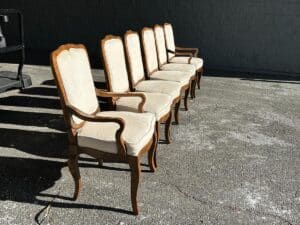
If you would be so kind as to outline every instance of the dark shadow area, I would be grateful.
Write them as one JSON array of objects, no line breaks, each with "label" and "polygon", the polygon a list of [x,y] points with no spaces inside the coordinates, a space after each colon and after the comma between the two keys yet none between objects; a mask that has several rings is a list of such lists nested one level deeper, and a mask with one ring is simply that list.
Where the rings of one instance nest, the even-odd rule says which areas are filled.
[{"label": "dark shadow area", "polygon": [[66,133],[52,133],[31,131],[27,131],[15,129],[10,129],[0,128],[0,134],[1,140],[0,145],[1,147],[14,148],[27,153],[44,157],[55,158],[68,158],[68,141]]},{"label": "dark shadow area", "polygon": [[[131,211],[111,207],[86,204],[78,204],[75,202],[55,202],[56,197],[67,201],[73,200],[72,197],[41,193],[42,192],[54,186],[55,184],[62,176],[61,172],[62,168],[66,166],[66,162],[58,162],[46,160],[25,158],[5,157],[0,157],[0,201],[12,201],[46,206],[36,214],[35,219],[38,224],[40,220],[40,215],[48,205],[59,208],[77,208],[92,209],[112,211],[120,213],[131,214]],[[40,200],[39,197],[47,197],[54,199],[51,201]],[[72,196],[74,190],[70,190],[70,196]],[[82,167],[81,163],[79,167]]]},{"label": "dark shadow area", "polygon": [[265,82],[284,83],[299,84],[300,79],[300,75],[298,74],[292,75],[288,74],[284,74],[278,75],[278,72],[270,73],[266,73],[256,72],[258,73],[250,72],[241,72],[233,70],[225,70],[209,69],[205,69],[204,74],[204,76],[224,77],[233,78],[241,78],[241,80],[245,80],[256,81]]},{"label": "dark shadow area", "polygon": [[2,98],[0,100],[0,105],[17,106],[25,107],[38,108],[60,109],[61,109],[59,100],[57,99],[53,99],[41,98],[25,96],[8,96],[10,97]]},{"label": "dark shadow area", "polygon": [[273,80],[259,79],[245,78],[241,78],[241,80],[253,81],[257,82],[261,82],[274,83],[279,83],[294,84],[300,84],[300,80],[299,82],[295,81],[287,81],[281,80],[283,81],[277,80]]},{"label": "dark shadow area", "polygon": [[42,86],[43,85],[56,86],[55,80],[53,79],[49,80],[47,80],[42,82]]},{"label": "dark shadow area", "polygon": [[63,115],[45,113],[27,112],[16,111],[6,110],[1,110],[0,108],[0,123],[14,124],[21,125],[29,126],[46,127],[54,129],[61,131],[66,131]]},{"label": "dark shadow area", "polygon": [[0,200],[4,201],[7,200],[30,203],[36,203],[36,196],[41,192],[50,188],[54,185],[56,181],[60,179],[61,175],[61,170],[66,164],[62,162],[58,162],[45,160],[24,158],[4,157],[0,157],[0,173],[1,177],[0,182]]},{"label": "dark shadow area", "polygon": [[21,90],[21,92],[22,94],[37,95],[50,96],[57,97],[58,95],[57,89],[56,88],[40,87],[34,87],[30,88]]}]

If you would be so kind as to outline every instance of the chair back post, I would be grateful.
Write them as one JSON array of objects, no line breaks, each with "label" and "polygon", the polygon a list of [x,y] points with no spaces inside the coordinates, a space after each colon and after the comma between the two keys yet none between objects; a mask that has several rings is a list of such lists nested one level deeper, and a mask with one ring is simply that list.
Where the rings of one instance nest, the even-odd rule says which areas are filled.
[{"label": "chair back post", "polygon": [[[133,30],[128,30],[124,35],[124,41],[126,57],[127,57],[128,67],[129,76],[132,89],[133,90],[134,90],[136,85],[147,78],[146,72],[145,69],[143,59],[140,40],[138,32],[132,31]],[[131,37],[131,42],[130,40]]]},{"label": "chair back post", "polygon": [[[131,88],[129,80],[128,70],[126,60],[123,41],[120,36],[111,35],[107,35],[100,41],[101,49],[101,54],[104,66],[105,75],[106,81],[108,84],[108,90],[112,92],[124,93],[129,92]],[[112,44],[112,47],[107,45]],[[119,49],[117,44],[120,44]],[[116,70],[112,68],[119,68]]]},{"label": "chair back post", "polygon": [[141,32],[142,39],[142,43],[144,55],[145,62],[146,66],[146,70],[149,77],[151,76],[151,74],[159,70],[159,66],[157,52],[157,48],[156,46],[154,32],[152,28],[148,27],[144,27]]},{"label": "chair back post", "polygon": [[159,64],[160,67],[168,63],[167,47],[166,46],[165,36],[163,27],[160,25],[156,24],[155,26],[154,24],[154,29],[155,40],[157,51],[158,58]]},{"label": "chair back post", "polygon": [[[176,49],[174,34],[172,25],[169,23],[164,23],[163,27],[164,27],[165,40],[166,46],[167,49],[172,51],[175,52],[176,50]],[[174,57],[175,57],[175,54],[170,52],[168,52],[168,58],[169,60]]]}]

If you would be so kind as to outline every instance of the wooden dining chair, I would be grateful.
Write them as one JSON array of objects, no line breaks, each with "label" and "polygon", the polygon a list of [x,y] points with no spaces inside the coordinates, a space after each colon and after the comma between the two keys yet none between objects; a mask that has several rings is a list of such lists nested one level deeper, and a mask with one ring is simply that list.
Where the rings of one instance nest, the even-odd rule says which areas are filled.
[{"label": "wooden dining chair", "polygon": [[166,46],[165,36],[163,27],[159,25],[155,25],[153,29],[153,30],[155,37],[156,46],[158,58],[159,66],[160,70],[165,70],[169,71],[170,70],[175,71],[173,70],[181,71],[186,73],[190,76],[191,82],[191,86],[190,84],[191,90],[191,97],[194,98],[195,96],[196,81],[197,79],[196,73],[196,69],[194,65],[186,63],[170,63],[168,59],[168,55],[167,51]]},{"label": "wooden dining chair", "polygon": [[[68,166],[75,183],[74,200],[78,197],[81,186],[81,179],[78,162],[79,155],[83,153],[91,156],[100,162],[105,162],[128,163],[131,169],[131,198],[133,213],[137,215],[139,211],[137,201],[137,194],[141,172],[140,159],[146,153],[148,153],[148,159],[151,171],[155,171],[156,167],[154,162],[157,143],[157,137],[155,129],[155,115],[148,113],[141,113],[110,111],[101,112],[99,106],[97,96],[102,96],[102,91],[95,88],[92,75],[86,48],[80,44],[67,44],[61,46],[56,50],[52,52],[50,59],[53,73],[60,95],[60,99],[68,134],[69,148],[69,153]],[[141,97],[142,100],[139,109],[143,110],[145,99]],[[129,96],[137,97],[142,95],[122,94],[122,96]],[[117,97],[121,96],[116,94]]]},{"label": "wooden dining chair", "polygon": [[152,28],[144,27],[141,32],[142,43],[144,55],[144,59],[146,67],[146,72],[149,79],[167,80],[171,80],[180,83],[185,93],[184,101],[185,109],[188,110],[188,98],[189,92],[193,78],[192,78],[195,71],[194,67],[190,65],[182,64],[182,67],[189,67],[190,71],[180,71],[181,65],[177,64],[173,64],[174,66],[173,70],[169,69],[162,70],[162,66],[159,62],[155,37],[154,32]]},{"label": "wooden dining chair", "polygon": [[[196,67],[197,73],[197,83],[199,90],[200,88],[200,84],[201,78],[203,74],[204,68],[204,63],[203,59],[198,56],[199,52],[198,48],[193,48],[179,47],[175,45],[175,41],[173,29],[172,25],[170,23],[166,23],[162,26],[164,27],[164,32],[165,36],[166,46],[168,53],[168,59],[170,63],[183,63],[192,64]],[[192,53],[192,58],[190,58],[190,57]]]},{"label": "wooden dining chair", "polygon": [[[179,121],[179,110],[182,94],[181,85],[176,82],[169,81],[151,80],[146,80],[145,77],[141,76],[134,83],[130,83],[131,85],[131,90],[133,91],[147,93],[157,93],[166,94],[170,96],[172,100],[175,109],[174,113],[175,121],[178,125]],[[109,39],[111,37],[109,36],[108,36],[101,41],[101,46],[105,41],[105,39]],[[120,37],[116,38],[120,40],[120,39]],[[103,47],[101,47],[101,48],[103,52]],[[122,43],[119,41],[120,45]]]},{"label": "wooden dining chair", "polygon": [[[135,90],[131,88],[129,76],[127,68],[123,42],[121,37],[116,36],[108,35],[103,39],[101,41],[101,48],[102,56],[104,67],[107,87],[110,93],[107,93],[107,97],[111,93],[138,93],[136,92],[130,92]],[[170,144],[170,127],[172,116],[172,104],[173,100],[170,95],[162,93],[137,92],[145,96],[145,101],[144,108],[145,112],[149,112],[155,114],[156,118],[156,130],[159,139],[160,136],[160,124],[165,122],[165,132],[166,142]],[[134,98],[122,97],[113,99],[113,105],[117,110],[136,111],[137,106],[140,101],[140,98]],[[132,69],[138,69],[137,67]]]}]

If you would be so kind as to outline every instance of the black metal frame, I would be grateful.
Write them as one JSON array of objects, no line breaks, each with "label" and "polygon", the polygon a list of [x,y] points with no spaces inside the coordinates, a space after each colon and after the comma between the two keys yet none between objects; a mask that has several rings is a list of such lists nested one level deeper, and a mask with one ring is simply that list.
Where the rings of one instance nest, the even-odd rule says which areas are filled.
[{"label": "black metal frame", "polygon": [[[19,10],[15,9],[0,9],[0,15],[3,14],[3,15],[12,14],[17,14],[18,16],[19,24],[18,22],[19,28],[19,42],[17,45],[2,47],[4,48],[0,48],[0,54],[4,54],[14,52],[21,52],[20,56],[18,70],[16,79],[11,81],[11,85],[7,84],[6,83],[4,88],[0,88],[0,92],[13,87],[23,88],[27,87],[31,85],[31,82],[30,77],[26,76],[26,77],[23,76],[22,71],[24,65],[25,59],[25,50],[24,35],[23,20],[23,16],[21,12]],[[20,85],[16,84],[16,80],[20,82]],[[11,79],[11,77],[8,78],[7,80]]]}]

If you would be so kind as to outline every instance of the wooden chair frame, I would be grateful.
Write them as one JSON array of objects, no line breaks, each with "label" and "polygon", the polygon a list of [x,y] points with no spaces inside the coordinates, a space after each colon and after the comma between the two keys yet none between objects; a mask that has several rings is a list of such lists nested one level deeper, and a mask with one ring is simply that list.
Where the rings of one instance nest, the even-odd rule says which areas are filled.
[{"label": "wooden chair frame", "polygon": [[[199,50],[200,49],[196,48],[180,47],[175,45],[175,51],[171,50],[167,48],[167,51],[169,53],[171,53],[175,55],[171,58],[168,57],[168,60],[172,59],[173,57],[178,56],[199,57]],[[199,90],[200,88],[200,86],[201,78],[204,72],[204,66],[203,66],[197,70],[197,84]],[[165,26],[169,26],[168,25],[172,27],[173,30],[173,28],[172,24],[168,23],[164,23],[163,26],[164,29],[164,25]],[[166,40],[166,35],[165,28],[164,30],[165,38],[165,42]],[[190,58],[189,62],[190,64],[190,60],[191,60]],[[166,46],[167,47],[167,43]]]},{"label": "wooden chair frame", "polygon": [[[129,71],[129,81],[132,92],[133,91],[137,90],[135,88],[139,82],[147,80],[149,78],[148,76],[144,74],[144,77],[138,81],[136,82],[133,81],[133,78],[131,74],[131,69],[130,67],[131,63],[130,63],[133,59],[130,58],[128,54],[128,45],[125,37],[125,42],[124,40],[125,46],[125,52],[127,60],[129,63],[127,71]],[[182,89],[180,95],[175,98],[174,99],[172,105],[175,109],[174,114],[176,124],[179,124],[179,111],[182,95]],[[170,126],[172,118],[172,113],[170,113],[170,115],[168,119],[166,118],[162,118],[159,123],[166,122],[165,133],[166,139],[170,141]],[[126,36],[131,34],[135,34],[139,35],[138,32],[132,31],[133,30],[128,30],[125,34]],[[144,61],[144,57],[142,57],[143,59]],[[143,61],[143,65],[144,67],[144,63]]]},{"label": "wooden chair frame", "polygon": [[[195,75],[192,77],[190,81],[191,97],[194,98],[196,97],[196,93],[195,92],[197,80],[197,75],[198,71],[196,71]],[[168,56],[169,51],[168,51],[166,43],[166,35],[164,29],[164,27],[158,24],[155,24],[154,26],[154,30],[156,28],[161,28],[163,30],[165,43],[166,47],[166,56],[167,62],[163,64],[160,64],[160,61],[159,64],[160,69],[163,65],[171,63]],[[179,52],[179,55],[183,56],[187,56],[189,57],[188,64],[191,64],[191,61],[193,57],[193,54],[190,52]],[[156,44],[157,50],[158,53],[158,48]],[[154,31],[154,35],[156,36],[156,34]],[[157,38],[154,39],[157,40]]]},{"label": "wooden chair frame", "polygon": [[[192,82],[193,78],[193,77],[189,80],[189,84],[186,85],[181,88],[181,92],[183,96],[184,93],[184,102],[185,110],[188,110],[188,97]],[[146,66],[146,72],[148,79],[151,79],[151,75],[155,72],[160,71],[161,66],[163,66],[164,65],[160,64],[159,60],[157,61],[158,65],[158,68],[153,70],[150,70],[147,63],[145,62]],[[141,32],[142,38],[142,45],[144,52],[145,50],[145,46],[146,44],[143,37],[145,32],[149,30],[153,31],[154,35],[156,35],[155,34],[152,28],[148,27],[144,27]],[[147,60],[147,56],[148,55],[144,54],[144,61],[148,61]],[[157,55],[157,46],[156,41],[155,39],[156,53]],[[157,57],[158,59],[158,54]]]},{"label": "wooden chair frame", "polygon": [[[133,212],[136,216],[139,212],[137,198],[138,189],[141,173],[140,158],[146,153],[148,153],[148,160],[150,168],[153,173],[156,169],[157,165],[155,157],[157,145],[157,135],[155,130],[153,136],[153,137],[141,150],[137,156],[133,156],[127,155],[126,145],[122,137],[122,134],[126,125],[124,120],[119,117],[101,117],[96,114],[101,111],[99,105],[94,113],[90,114],[85,113],[71,105],[68,101],[66,93],[58,66],[57,61],[57,57],[62,51],[72,49],[70,48],[83,49],[87,52],[85,46],[81,44],[67,44],[61,46],[56,50],[52,52],[50,58],[52,71],[59,91],[61,105],[63,112],[68,134],[69,150],[68,166],[75,183],[75,189],[73,199],[77,199],[82,185],[81,180],[78,163],[79,155],[83,153],[87,154],[93,157],[101,163],[105,162],[128,163],[131,169],[131,200]],[[120,126],[115,135],[117,144],[118,152],[117,154],[102,152],[98,150],[79,146],[77,140],[77,131],[84,125],[85,121],[108,123],[116,123]],[[72,114],[84,121],[79,124],[75,124],[72,118]],[[104,97],[106,93],[96,88],[96,95],[100,97]],[[143,110],[144,98],[140,107],[141,112]],[[127,96],[127,94],[123,94],[123,96]],[[130,93],[128,96],[132,96]]]},{"label": "wooden chair frame", "polygon": [[[104,52],[104,48],[105,42],[115,39],[122,41],[123,47],[124,48],[124,44],[122,38],[119,36],[110,35],[106,35],[100,42],[101,48],[102,62],[103,60],[105,75],[106,81],[109,92],[106,92],[106,97],[114,97],[110,95],[115,92],[111,92],[112,90],[111,74],[108,70],[108,65],[105,56]],[[161,123],[165,123],[165,136],[167,144],[171,143],[171,137],[170,132],[172,116],[171,107],[170,110],[164,115],[162,117],[159,121],[156,121],[156,130],[158,138],[159,140],[160,136],[160,125]],[[144,99],[145,102],[146,100],[146,96],[142,93],[135,93],[135,89],[134,88],[137,83],[134,84],[131,75],[130,62],[128,66],[127,60],[125,55],[127,55],[127,47],[125,43],[126,48],[126,52],[125,49],[124,50],[124,59],[126,63],[126,68],[128,75],[128,80],[130,89],[128,90],[127,94],[138,95],[143,95]],[[119,98],[112,98],[112,103],[114,107],[115,109],[116,107],[116,103],[118,99]],[[139,82],[142,81],[141,79]]]}]

